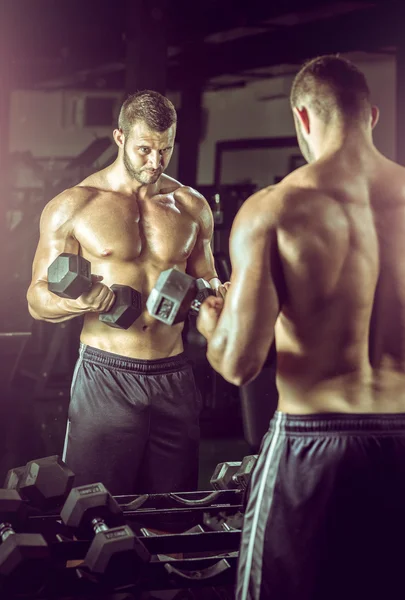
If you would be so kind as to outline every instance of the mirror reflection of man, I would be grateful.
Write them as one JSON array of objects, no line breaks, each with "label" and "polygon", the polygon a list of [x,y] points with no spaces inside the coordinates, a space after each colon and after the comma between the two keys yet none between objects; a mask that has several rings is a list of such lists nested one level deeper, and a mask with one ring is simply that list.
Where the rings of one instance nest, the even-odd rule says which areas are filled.
[{"label": "mirror reflection of man", "polygon": [[[197,192],[165,174],[174,148],[176,128],[176,110],[168,99],[153,91],[143,91],[130,96],[122,106],[114,139],[118,147],[118,156],[113,164],[51,200],[43,211],[40,228],[40,239],[33,266],[33,277],[28,293],[29,309],[34,318],[56,323],[84,315],[80,351],[72,382],[64,458],[76,475],[76,485],[102,481],[114,495],[147,492],[161,492],[191,490],[197,488],[200,402],[191,367],[183,351],[182,324],[169,327],[150,317],[145,309],[129,330],[115,329],[100,321],[98,316],[110,310],[114,302],[111,284],[126,284],[141,293],[144,304],[161,271],[174,266],[194,276],[206,279],[218,294],[224,293],[216,272],[210,245],[213,229],[212,213],[206,200]],[[91,262],[93,283],[91,289],[75,300],[59,297],[48,290],[47,268],[58,255],[65,252],[79,254]]]}]

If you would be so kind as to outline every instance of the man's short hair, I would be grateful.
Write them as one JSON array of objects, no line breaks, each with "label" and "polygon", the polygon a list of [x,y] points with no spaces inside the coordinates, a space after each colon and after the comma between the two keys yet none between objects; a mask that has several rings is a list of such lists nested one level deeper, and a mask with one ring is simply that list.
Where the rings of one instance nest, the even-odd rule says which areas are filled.
[{"label": "man's short hair", "polygon": [[125,135],[128,135],[133,125],[139,121],[143,121],[151,130],[159,132],[164,132],[177,122],[177,116],[175,108],[171,101],[156,91],[148,90],[143,90],[129,96],[124,102],[121,108],[118,121],[118,125]]},{"label": "man's short hair", "polygon": [[344,118],[349,120],[363,118],[368,119],[370,105],[370,91],[364,74],[348,60],[336,55],[325,55],[311,60],[304,65],[295,77],[291,91],[290,99],[292,108],[299,107],[306,103],[312,107],[323,121],[327,122],[337,111]]}]

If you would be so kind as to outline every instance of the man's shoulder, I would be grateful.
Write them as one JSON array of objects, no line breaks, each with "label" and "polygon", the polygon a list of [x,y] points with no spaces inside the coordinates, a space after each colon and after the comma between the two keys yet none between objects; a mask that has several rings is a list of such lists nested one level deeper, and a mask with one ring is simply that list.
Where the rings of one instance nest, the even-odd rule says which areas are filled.
[{"label": "man's shoulder", "polygon": [[161,176],[160,185],[160,193],[171,193],[175,192],[177,197],[183,197],[186,199],[193,197],[203,198],[203,196],[196,190],[190,186],[185,185],[176,179],[170,176],[165,173]]},{"label": "man's shoulder", "polygon": [[278,185],[273,185],[262,189],[256,192],[245,200],[239,210],[235,218],[232,228],[234,236],[238,236],[239,232],[248,232],[253,237],[261,234],[265,235],[277,225],[278,216],[279,210],[280,196],[277,189]]},{"label": "man's shoulder", "polygon": [[253,218],[258,221],[262,220],[266,221],[268,220],[275,221],[282,212],[291,204],[297,196],[298,190],[294,187],[290,185],[285,185],[281,182],[277,184],[268,186],[259,190],[245,200],[239,212],[239,214],[248,219]]},{"label": "man's shoulder", "polygon": [[87,186],[83,186],[81,183],[70,188],[65,189],[52,199],[47,205],[49,207],[57,208],[59,207],[70,206],[74,207],[82,204],[88,201],[93,195],[99,191],[94,188]]},{"label": "man's shoulder", "polygon": [[294,207],[294,205],[305,197],[310,199],[319,197],[321,194],[318,189],[304,185],[300,185],[298,182],[284,180],[276,184],[268,186],[257,191],[244,202],[243,206],[259,211],[261,213],[268,213],[269,211],[273,214],[282,210]]},{"label": "man's shoulder", "polygon": [[386,205],[387,201],[387,197],[396,199],[403,202],[405,198],[405,167],[385,157],[382,164],[382,168],[377,172],[379,176],[378,178],[379,186],[378,186],[382,191],[381,195]]},{"label": "man's shoulder", "polygon": [[162,183],[161,193],[173,193],[175,200],[184,205],[187,210],[195,214],[199,214],[202,210],[209,209],[209,204],[203,195],[194,188],[190,186],[184,185],[180,182],[172,178],[165,175],[165,179]]},{"label": "man's shoulder", "polygon": [[198,212],[205,209],[209,209],[209,204],[203,195],[191,186],[182,186],[176,191],[176,197],[180,199],[192,210]]},{"label": "man's shoulder", "polygon": [[47,203],[43,211],[43,216],[49,219],[66,220],[73,217],[76,212],[82,209],[85,204],[89,202],[92,197],[98,192],[97,190],[80,184],[64,190]]},{"label": "man's shoulder", "polygon": [[280,228],[292,226],[297,222],[309,224],[312,219],[318,222],[332,212],[341,212],[338,201],[329,192],[293,179],[286,179],[275,185],[269,186],[260,190],[248,198],[244,203],[238,214],[239,220],[249,223],[251,227]]},{"label": "man's shoulder", "polygon": [[179,181],[165,173],[160,177],[159,193],[166,194],[173,193],[183,186]]}]

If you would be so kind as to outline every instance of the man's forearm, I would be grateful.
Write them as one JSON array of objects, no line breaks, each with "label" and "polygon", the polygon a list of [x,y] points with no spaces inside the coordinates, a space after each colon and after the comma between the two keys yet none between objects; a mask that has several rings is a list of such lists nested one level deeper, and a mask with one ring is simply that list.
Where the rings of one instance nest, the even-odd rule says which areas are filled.
[{"label": "man's forearm", "polygon": [[88,311],[78,306],[77,301],[60,297],[49,291],[46,282],[38,282],[29,288],[27,295],[29,310],[32,317],[37,320],[43,320],[49,322],[58,323],[69,320]]},{"label": "man's forearm", "polygon": [[209,363],[216,371],[222,375],[224,354],[227,345],[226,340],[220,333],[215,331],[207,336],[207,353],[206,355]]},{"label": "man's forearm", "polygon": [[207,359],[211,366],[226,380],[234,385],[239,386],[244,385],[256,377],[262,367],[262,363],[258,358],[253,348],[248,349],[239,343],[236,337],[228,335],[226,329],[219,327],[210,334],[206,336],[207,342]]}]

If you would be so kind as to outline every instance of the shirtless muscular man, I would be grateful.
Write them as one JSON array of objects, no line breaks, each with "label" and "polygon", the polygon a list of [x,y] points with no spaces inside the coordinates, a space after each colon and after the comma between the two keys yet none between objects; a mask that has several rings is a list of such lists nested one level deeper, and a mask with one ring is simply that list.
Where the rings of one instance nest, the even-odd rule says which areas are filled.
[{"label": "shirtless muscular man", "polygon": [[[208,203],[199,193],[164,174],[173,152],[176,129],[176,110],[168,99],[153,91],[143,91],[130,96],[121,107],[118,127],[113,133],[119,154],[113,164],[59,195],[47,204],[41,218],[39,243],[34,260],[32,281],[27,295],[31,316],[56,324],[84,314],[79,356],[73,377],[63,458],[76,474],[76,485],[102,481],[112,494],[192,490],[197,487],[200,401],[191,368],[184,355],[182,341],[182,324],[170,327],[155,320],[145,310],[129,329],[115,329],[101,322],[98,316],[112,308],[114,295],[109,286],[115,283],[130,286],[142,294],[143,306],[161,271],[175,266],[195,277],[207,279],[218,295],[226,292],[217,277],[210,243],[213,231],[213,219]],[[64,252],[80,254],[91,262],[93,286],[76,300],[59,297],[48,290],[47,269],[56,257]]]},{"label": "shirtless muscular man", "polygon": [[259,458],[252,476],[239,559],[236,600],[370,600],[399,598],[403,593],[403,549],[405,534],[405,295],[405,169],[382,155],[373,144],[372,130],[378,119],[364,75],[350,62],[338,56],[323,56],[309,62],[297,73],[290,95],[300,149],[309,164],[291,173],[277,185],[258,192],[245,202],[235,220],[230,239],[232,267],[231,285],[224,301],[211,296],[201,307],[197,325],[208,340],[208,358],[214,368],[234,384],[243,385],[259,373],[275,336],[277,356],[278,409],[262,442]]}]

